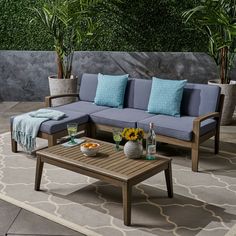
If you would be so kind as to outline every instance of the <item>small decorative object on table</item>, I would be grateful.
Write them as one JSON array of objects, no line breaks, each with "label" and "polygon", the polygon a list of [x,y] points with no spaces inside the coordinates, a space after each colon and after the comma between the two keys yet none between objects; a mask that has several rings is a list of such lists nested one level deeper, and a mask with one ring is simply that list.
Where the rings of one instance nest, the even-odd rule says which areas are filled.
[{"label": "small decorative object on table", "polygon": [[122,137],[129,141],[125,143],[124,149],[124,153],[127,157],[132,159],[136,159],[141,157],[143,152],[142,140],[144,136],[144,132],[142,129],[138,128],[125,128],[122,133]]},{"label": "small decorative object on table", "polygon": [[146,159],[149,160],[155,160],[156,158],[156,135],[154,131],[153,123],[150,123],[149,126],[149,131],[147,135],[146,142]]},{"label": "small decorative object on table", "polygon": [[118,129],[113,129],[113,140],[115,141],[116,145],[116,151],[118,151],[122,150],[119,145],[122,139],[122,130]]},{"label": "small decorative object on table", "polygon": [[80,148],[81,152],[86,156],[91,156],[89,157],[95,156],[96,156],[96,155],[98,152],[100,148],[100,144],[91,142],[87,142],[87,143],[81,145]]},{"label": "small decorative object on table", "polygon": [[75,143],[73,144],[72,145],[71,141],[70,141],[60,144],[64,147],[73,147],[77,145],[79,145],[85,142],[85,139],[77,138],[74,139]]},{"label": "small decorative object on table", "polygon": [[71,123],[67,124],[67,130],[70,137],[69,145],[70,144],[77,144],[75,141],[75,136],[77,132],[77,124],[75,123]]}]

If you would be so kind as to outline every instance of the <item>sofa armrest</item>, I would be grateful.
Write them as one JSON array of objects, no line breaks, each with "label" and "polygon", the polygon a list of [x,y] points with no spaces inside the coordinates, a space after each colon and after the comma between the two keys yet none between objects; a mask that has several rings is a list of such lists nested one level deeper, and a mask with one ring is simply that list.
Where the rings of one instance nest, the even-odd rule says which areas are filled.
[{"label": "sofa armrest", "polygon": [[219,119],[220,117],[220,112],[212,112],[207,114],[206,114],[198,117],[194,119],[193,124],[193,131],[194,135],[197,135],[195,136],[200,137],[200,126],[202,121],[212,118],[216,118]]},{"label": "sofa armrest", "polygon": [[51,107],[52,105],[52,100],[57,98],[68,97],[78,97],[79,100],[79,94],[75,93],[75,94],[73,93],[71,94],[65,94],[50,96],[45,97],[45,106],[47,107]]},{"label": "sofa armrest", "polygon": [[201,122],[210,118],[217,118],[221,115],[220,114],[219,112],[213,112],[206,114],[198,117],[194,119],[193,123],[194,122]]}]

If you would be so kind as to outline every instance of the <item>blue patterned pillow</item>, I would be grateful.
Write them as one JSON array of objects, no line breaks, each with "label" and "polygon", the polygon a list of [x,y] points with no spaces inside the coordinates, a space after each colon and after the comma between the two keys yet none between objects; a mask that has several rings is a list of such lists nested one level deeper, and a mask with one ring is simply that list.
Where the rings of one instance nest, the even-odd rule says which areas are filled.
[{"label": "blue patterned pillow", "polygon": [[124,99],[125,91],[129,75],[112,76],[110,75],[103,75],[99,73],[98,76],[98,82],[95,99],[94,101],[96,105],[99,105],[112,107],[119,108],[123,108]]},{"label": "blue patterned pillow", "polygon": [[152,84],[151,92],[149,100],[148,108],[148,112],[152,113],[169,115],[179,117],[180,115],[180,109],[182,98],[184,87],[187,82],[187,80],[166,80],[160,79],[153,77]]}]

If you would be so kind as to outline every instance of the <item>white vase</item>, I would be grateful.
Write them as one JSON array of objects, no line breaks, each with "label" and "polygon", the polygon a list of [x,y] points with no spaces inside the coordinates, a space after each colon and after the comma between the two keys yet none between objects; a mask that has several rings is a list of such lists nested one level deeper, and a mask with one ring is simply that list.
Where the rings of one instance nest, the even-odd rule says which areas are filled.
[{"label": "white vase", "polygon": [[126,142],[126,143],[124,147],[124,153],[126,156],[127,157],[132,159],[136,159],[140,158],[143,152],[143,148],[141,144],[137,141],[130,141]]},{"label": "white vase", "polygon": [[[55,76],[50,76],[48,77],[49,81],[50,96],[56,95],[67,94],[76,93],[77,91],[77,78],[65,79],[59,79]],[[64,98],[60,98],[54,99],[52,101],[52,106],[58,106],[70,103],[76,101],[76,97],[62,97]]]}]

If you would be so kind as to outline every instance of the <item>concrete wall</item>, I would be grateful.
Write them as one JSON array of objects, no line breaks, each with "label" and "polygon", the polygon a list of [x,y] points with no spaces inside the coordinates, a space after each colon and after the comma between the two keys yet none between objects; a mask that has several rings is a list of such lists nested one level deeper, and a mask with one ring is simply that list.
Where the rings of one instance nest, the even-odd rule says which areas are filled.
[{"label": "concrete wall", "polygon": [[[190,82],[197,83],[207,83],[208,80],[217,78],[216,66],[211,58],[207,55],[203,53],[182,53],[160,52],[76,52],[74,59],[74,74],[80,77],[84,73],[122,74],[127,73],[132,77],[139,78],[150,78],[156,76],[161,78],[178,79],[186,79]],[[54,52],[22,51],[0,51],[0,100],[11,101],[42,101],[49,93],[47,76],[56,73],[55,55]]]}]

